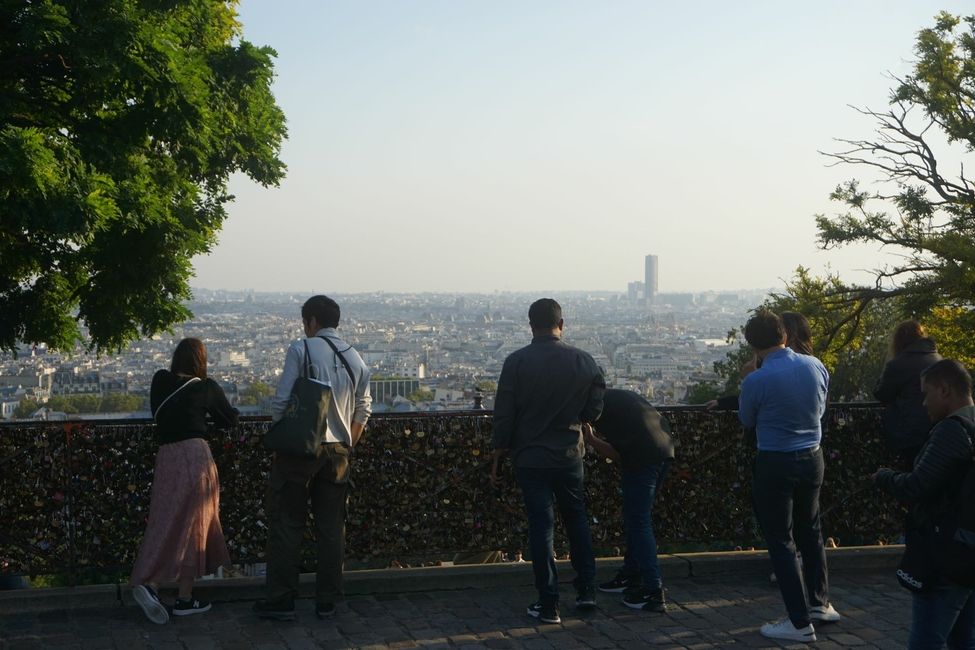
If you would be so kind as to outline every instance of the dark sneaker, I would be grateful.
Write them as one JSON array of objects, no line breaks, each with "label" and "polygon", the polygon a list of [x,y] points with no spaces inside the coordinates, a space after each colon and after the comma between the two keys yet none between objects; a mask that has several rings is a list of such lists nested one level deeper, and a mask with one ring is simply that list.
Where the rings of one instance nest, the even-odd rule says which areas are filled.
[{"label": "dark sneaker", "polygon": [[599,591],[607,593],[622,593],[627,589],[635,585],[635,581],[628,576],[620,572],[611,581],[600,583],[598,586]]},{"label": "dark sneaker", "polygon": [[631,589],[625,592],[622,598],[622,603],[630,608],[644,611],[661,613],[666,611],[666,605],[664,593],[662,589],[654,590],[641,589]]},{"label": "dark sneaker", "polygon": [[330,618],[335,615],[336,608],[334,603],[321,603],[316,605],[316,614],[319,619],[323,619]]},{"label": "dark sneaker", "polygon": [[596,598],[596,592],[594,587],[588,587],[580,590],[578,593],[575,603],[577,609],[591,609],[597,607]]},{"label": "dark sneaker", "polygon": [[545,623],[550,623],[554,624],[561,623],[561,619],[559,613],[558,606],[554,604],[550,605],[545,605],[540,602],[537,602],[527,608],[527,614],[532,617],[536,618]]},{"label": "dark sneaker", "polygon": [[173,610],[173,615],[182,616],[197,614],[211,610],[211,603],[206,601],[202,601],[194,599],[185,599],[177,598]]},{"label": "dark sneaker", "polygon": [[160,601],[157,595],[153,589],[145,585],[136,585],[132,591],[132,595],[150,621],[157,624],[164,624],[168,622],[169,616],[167,609]]},{"label": "dark sneaker", "polygon": [[276,603],[272,603],[266,600],[260,600],[254,603],[252,610],[259,618],[275,620],[291,621],[295,619],[294,605],[287,606]]}]

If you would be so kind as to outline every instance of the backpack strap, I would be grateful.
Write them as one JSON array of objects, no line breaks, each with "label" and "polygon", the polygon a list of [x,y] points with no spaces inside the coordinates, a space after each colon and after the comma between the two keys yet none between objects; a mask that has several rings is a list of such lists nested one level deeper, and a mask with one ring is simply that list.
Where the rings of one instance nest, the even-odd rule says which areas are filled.
[{"label": "backpack strap", "polygon": [[975,453],[975,421],[960,415],[952,415],[948,418],[960,424],[968,436],[973,448],[973,453]]},{"label": "backpack strap", "polygon": [[[322,339],[329,345],[335,354],[342,362],[350,378],[353,390],[353,394],[355,394],[356,388],[356,383],[354,375],[350,365],[346,358],[338,350],[336,346],[329,337],[323,336],[318,336]],[[347,349],[351,349],[351,345],[350,347]]]}]

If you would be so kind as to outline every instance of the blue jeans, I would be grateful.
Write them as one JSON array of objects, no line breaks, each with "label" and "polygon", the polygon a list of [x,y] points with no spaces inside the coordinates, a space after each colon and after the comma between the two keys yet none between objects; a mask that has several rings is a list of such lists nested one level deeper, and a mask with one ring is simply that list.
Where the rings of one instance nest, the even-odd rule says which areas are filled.
[{"label": "blue jeans", "polygon": [[[797,627],[804,627],[810,623],[809,607],[829,604],[826,556],[820,526],[819,496],[824,474],[824,462],[821,448],[788,452],[759,451],[755,459],[753,485],[753,498],[755,513],[767,544],[769,554],[790,620]],[[802,555],[802,568],[796,553],[797,546]]]},{"label": "blue jeans", "polygon": [[659,464],[653,464],[637,470],[622,470],[621,481],[623,504],[623,517],[627,543],[624,559],[623,574],[633,579],[639,579],[645,589],[658,590],[662,587],[652,515],[654,501],[670,465],[669,460]]},{"label": "blue jeans", "polygon": [[523,495],[528,516],[530,549],[536,587],[539,593],[539,600],[544,604],[557,604],[559,599],[557,571],[553,551],[554,523],[554,503],[558,506],[570,545],[571,563],[578,576],[574,582],[577,591],[593,587],[595,576],[595,561],[585,502],[583,464],[579,463],[567,468],[517,468],[516,473]]},{"label": "blue jeans", "polygon": [[930,593],[912,593],[912,621],[909,639],[909,650],[922,650],[947,648],[971,650],[975,648],[975,590],[947,583],[936,587]]}]

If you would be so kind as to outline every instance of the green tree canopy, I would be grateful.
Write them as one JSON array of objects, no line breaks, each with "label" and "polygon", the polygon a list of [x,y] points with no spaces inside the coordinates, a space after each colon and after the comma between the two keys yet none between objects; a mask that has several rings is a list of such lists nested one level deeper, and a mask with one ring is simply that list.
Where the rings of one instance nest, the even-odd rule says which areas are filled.
[{"label": "green tree canopy", "polygon": [[412,402],[426,402],[433,401],[435,397],[435,393],[431,390],[423,388],[415,390],[406,397]]},{"label": "green tree canopy", "polygon": [[13,349],[18,341],[45,342],[56,348],[71,348],[82,339],[82,323],[87,329],[91,349],[118,349],[137,337],[152,335],[191,315],[182,302],[190,296],[191,258],[210,249],[226,215],[228,177],[238,170],[263,185],[277,184],[285,172],[277,153],[286,134],[283,115],[271,94],[274,50],[242,41],[234,1],[194,0],[106,0],[95,2],[13,0],[0,6],[0,349]]},{"label": "green tree canopy", "polygon": [[965,174],[964,159],[975,149],[975,15],[962,18],[943,12],[936,17],[935,26],[918,32],[913,73],[896,81],[887,111],[860,110],[878,123],[875,137],[863,140],[840,140],[846,149],[829,155],[839,163],[857,165],[879,172],[882,180],[879,191],[865,191],[855,179],[838,186],[830,197],[844,204],[845,212],[832,217],[817,215],[819,242],[824,249],[858,242],[893,247],[897,261],[876,271],[875,287],[849,286],[833,295],[845,300],[850,313],[859,313],[877,299],[901,298],[903,311],[920,317],[939,307],[957,308],[971,305],[975,296],[975,183]]},{"label": "green tree canopy", "polygon": [[[851,315],[844,300],[834,297],[848,289],[835,274],[824,278],[813,276],[806,268],[800,267],[786,284],[785,292],[771,294],[759,308],[781,313],[787,311],[799,312],[809,320],[812,334],[814,355],[821,359],[831,374],[830,399],[837,401],[872,399],[871,394],[885,363],[890,335],[899,319],[896,301],[868,302],[862,311]],[[737,392],[740,381],[739,371],[742,365],[753,356],[753,352],[744,341],[740,329],[729,333],[731,339],[740,341],[742,345],[728,353],[726,360],[715,362],[715,369],[726,381],[725,390],[729,393]]]},{"label": "green tree canopy", "polygon": [[239,405],[252,406],[260,405],[263,400],[270,397],[274,394],[274,388],[268,384],[262,381],[256,381],[249,384],[240,391],[239,400]]}]

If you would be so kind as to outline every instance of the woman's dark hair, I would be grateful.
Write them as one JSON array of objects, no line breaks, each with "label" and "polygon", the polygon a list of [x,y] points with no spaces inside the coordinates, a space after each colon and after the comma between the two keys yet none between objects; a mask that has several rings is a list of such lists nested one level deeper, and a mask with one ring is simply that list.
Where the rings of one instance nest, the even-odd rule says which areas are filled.
[{"label": "woman's dark hair", "polygon": [[745,339],[755,350],[762,350],[784,343],[786,336],[785,327],[780,316],[769,310],[762,309],[757,311],[746,323],[744,330]]},{"label": "woman's dark hair", "polygon": [[315,295],[308,299],[302,307],[301,314],[303,321],[307,322],[314,316],[320,328],[338,328],[340,317],[340,309],[338,304],[332,299],[324,295]]},{"label": "woman's dark hair", "polygon": [[802,314],[798,312],[787,311],[780,314],[786,333],[786,345],[797,353],[807,355],[813,355],[812,337],[810,324],[807,318]]},{"label": "woman's dark hair", "polygon": [[891,342],[891,351],[892,355],[896,355],[900,353],[911,344],[920,339],[926,338],[927,334],[924,328],[919,321],[911,319],[903,321],[895,328]]},{"label": "woman's dark hair", "polygon": [[174,373],[198,377],[204,380],[207,376],[207,356],[206,349],[202,341],[196,338],[184,338],[179,343],[174,351],[170,370]]}]

